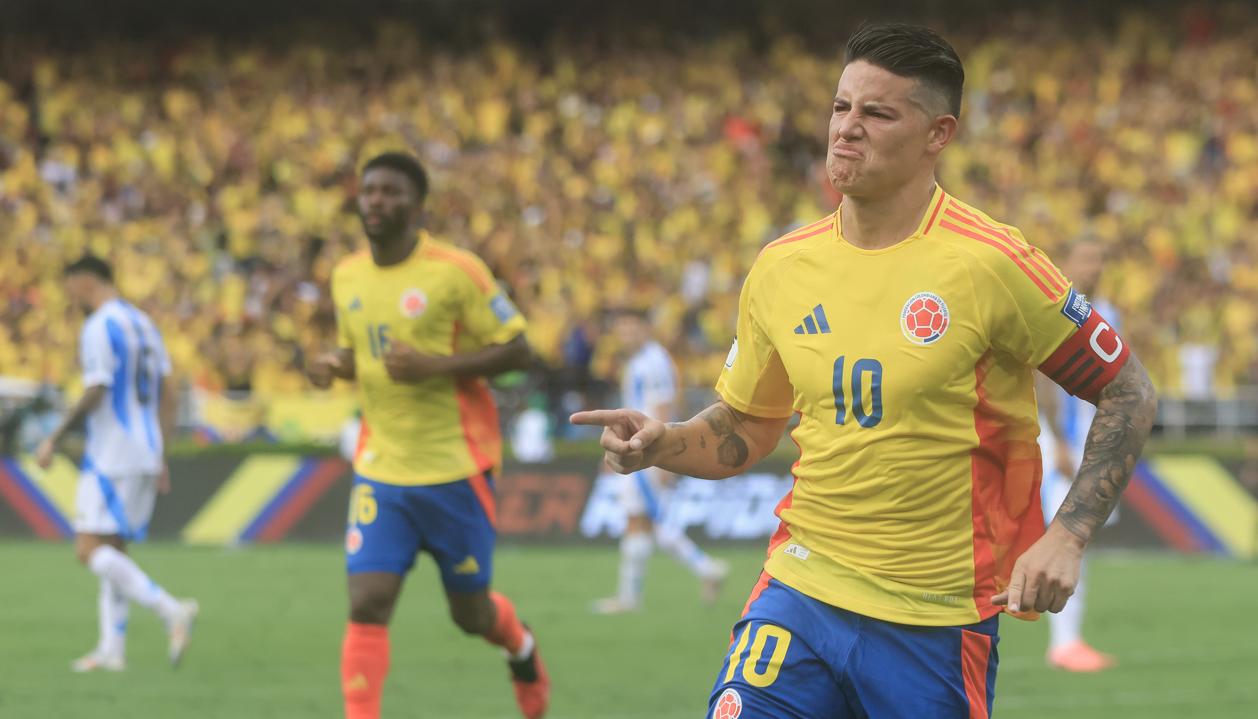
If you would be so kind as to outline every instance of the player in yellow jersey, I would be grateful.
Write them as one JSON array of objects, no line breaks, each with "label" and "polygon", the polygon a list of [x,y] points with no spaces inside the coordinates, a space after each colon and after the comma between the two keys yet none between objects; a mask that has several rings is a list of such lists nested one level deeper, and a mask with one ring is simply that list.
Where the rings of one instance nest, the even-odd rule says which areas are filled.
[{"label": "player in yellow jersey", "polygon": [[335,377],[358,382],[363,418],[346,540],[350,610],[342,657],[342,688],[347,719],[374,719],[380,715],[380,696],[389,661],[388,625],[404,579],[420,551],[431,554],[439,567],[453,621],[468,634],[482,636],[505,651],[521,713],[530,719],[542,717],[548,704],[549,680],[531,631],[518,620],[514,606],[504,595],[490,591],[495,515],[493,476],[502,461],[497,413],[484,378],[528,364],[531,353],[523,334],[526,323],[477,256],[432,238],[422,227],[422,207],[429,183],[420,164],[407,154],[387,153],[371,159],[363,169],[357,207],[371,248],[342,261],[333,272],[332,292],[337,314],[339,349],[313,361],[307,371],[314,385],[327,388]]},{"label": "player in yellow jersey", "polygon": [[[957,131],[963,80],[962,63],[946,40],[926,28],[895,24],[864,26],[850,38],[830,120],[826,170],[844,199],[836,213],[769,244],[758,257],[742,287],[735,343],[716,387],[720,401],[686,423],[667,424],[626,409],[574,414],[575,423],[602,425],[607,462],[621,472],[652,466],[714,480],[744,471],[775,447],[792,413],[798,414],[796,483],[777,509],[781,523],[711,694],[709,716],[719,719],[989,717],[994,691],[998,613],[1060,611],[1076,583],[1083,548],[1118,500],[1152,424],[1156,401],[1147,374],[1119,337],[1045,257],[1014,229],[951,196],[935,183],[935,163]],[[1072,393],[1098,404],[1081,468],[1059,513],[1047,529],[1042,524],[1033,371],[1038,367]]]}]

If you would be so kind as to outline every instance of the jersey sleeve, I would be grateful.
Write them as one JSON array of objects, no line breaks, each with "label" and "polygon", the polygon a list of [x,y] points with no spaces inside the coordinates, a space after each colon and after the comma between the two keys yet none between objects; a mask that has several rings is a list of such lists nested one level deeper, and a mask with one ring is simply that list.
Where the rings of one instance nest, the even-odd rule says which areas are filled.
[{"label": "jersey sleeve", "polygon": [[1026,243],[1018,230],[1009,228],[1010,251],[989,264],[996,277],[992,295],[984,303],[991,313],[989,331],[993,347],[1014,357],[1028,366],[1037,367],[1072,395],[1091,400],[1118,373],[1129,355],[1127,347],[1114,329],[1071,284],[1042,251]]},{"label": "jersey sleeve", "polygon": [[789,417],[793,412],[794,393],[784,366],[769,337],[762,330],[761,318],[756,315],[760,312],[764,297],[758,296],[757,269],[754,265],[740,293],[738,318],[735,337],[716,386],[716,392],[725,402],[738,411],[757,417],[774,418]]},{"label": "jersey sleeve", "polygon": [[483,261],[468,252],[459,264],[459,268],[466,280],[462,297],[461,317],[464,331],[480,345],[504,344],[514,339],[525,331],[527,324],[523,316],[499,286]]},{"label": "jersey sleeve", "polygon": [[113,385],[113,379],[118,360],[104,322],[87,322],[82,332],[80,339],[80,362],[82,374],[82,382],[84,387],[104,386],[109,387]]}]

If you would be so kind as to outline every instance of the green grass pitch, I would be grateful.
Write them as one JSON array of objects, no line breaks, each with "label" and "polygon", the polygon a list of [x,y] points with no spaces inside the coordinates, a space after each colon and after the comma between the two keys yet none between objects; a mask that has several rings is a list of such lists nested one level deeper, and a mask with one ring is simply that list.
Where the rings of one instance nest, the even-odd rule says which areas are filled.
[{"label": "green grass pitch", "polygon": [[[6,541],[0,549],[0,716],[7,719],[332,718],[339,717],[338,661],[345,606],[341,555],[338,547],[289,545],[236,550],[200,549],[158,544],[138,547],[135,554],[152,575],[177,593],[199,597],[204,612],[184,667],[174,672],[164,662],[164,639],[156,618],[133,606],[128,671],[121,675],[72,675],[68,663],[95,643],[95,581],[74,562],[69,546]],[[1003,622],[995,717],[1085,719],[1258,716],[1258,635],[1252,605],[1258,593],[1258,567],[1230,562],[1144,554],[1094,557],[1087,634],[1099,648],[1117,653],[1122,666],[1101,675],[1072,676],[1043,668],[1046,623]],[[590,616],[588,602],[612,589],[616,558],[611,548],[505,548],[498,553],[496,586],[514,598],[524,618],[534,625],[554,680],[552,719],[700,719],[734,619],[758,573],[760,550],[721,551],[735,568],[725,594],[715,609],[699,606],[695,581],[663,557],[653,558],[645,613],[609,618]],[[464,637],[448,622],[432,564],[424,559],[408,585],[394,623],[392,668],[384,699],[386,716],[494,719],[516,717],[504,666],[497,653],[481,641]]]}]

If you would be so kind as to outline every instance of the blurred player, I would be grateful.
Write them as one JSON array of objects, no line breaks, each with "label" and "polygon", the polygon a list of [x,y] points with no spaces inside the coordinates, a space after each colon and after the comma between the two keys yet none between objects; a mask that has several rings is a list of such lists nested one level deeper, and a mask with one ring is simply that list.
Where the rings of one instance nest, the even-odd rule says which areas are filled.
[{"label": "blurred player", "polygon": [[490,588],[495,516],[492,475],[502,461],[497,412],[484,378],[527,365],[531,352],[524,338],[525,320],[498,287],[484,263],[470,253],[433,239],[421,227],[428,180],[420,164],[407,154],[388,153],[372,158],[363,169],[357,207],[371,248],[342,261],[333,273],[332,292],[336,307],[340,349],[313,361],[308,371],[314,385],[327,388],[335,377],[357,381],[363,411],[346,542],[350,610],[342,657],[342,685],[347,719],[369,719],[379,717],[382,687],[389,668],[388,625],[404,579],[421,551],[429,552],[438,564],[454,623],[469,634],[482,636],[505,651],[521,713],[531,719],[542,717],[548,704],[549,680],[531,632],[518,619],[512,602]]},{"label": "blurred player", "polygon": [[188,646],[199,607],[194,600],[176,600],[147,575],[126,552],[126,542],[144,540],[158,491],[166,492],[170,485],[163,446],[173,430],[176,398],[168,380],[172,368],[160,335],[147,315],[121,299],[114,288],[111,267],[98,257],[86,256],[65,268],[66,296],[88,315],[80,336],[80,362],[85,393],[52,434],[37,448],[36,461],[45,470],[51,465],[56,447],[70,429],[86,420],[86,442],[76,496],[75,547],[78,559],[101,580],[98,603],[100,636],[97,647],[71,665],[75,672],[124,670],[128,603],[133,601],[156,612],[166,626],[169,641],[168,657],[177,667]]},{"label": "blurred player", "polygon": [[[1041,373],[1035,373],[1041,425],[1040,443],[1044,472],[1041,495],[1045,519],[1050,522],[1066,497],[1083,455],[1088,429],[1097,410],[1092,404],[1071,396]],[[1096,672],[1112,667],[1114,657],[1097,651],[1082,639],[1085,600],[1086,559],[1081,563],[1078,582],[1071,600],[1062,611],[1049,616],[1050,640],[1047,661],[1053,667],[1076,672]],[[1081,240],[1070,247],[1062,266],[1077,292],[1088,297],[1093,307],[1117,329],[1120,325],[1117,311],[1109,302],[1092,297],[1099,283],[1104,261],[1103,248],[1095,241]],[[1105,526],[1117,520],[1116,508]]]},{"label": "blurred player", "polygon": [[[673,478],[658,468],[647,468],[623,476],[620,496],[627,518],[625,533],[620,544],[621,557],[617,595],[595,603],[595,612],[602,614],[612,614],[638,610],[641,605],[646,565],[655,542],[702,580],[702,598],[709,604],[715,602],[728,568],[725,563],[709,557],[680,530],[664,521]],[[621,309],[615,316],[614,329],[621,345],[630,355],[622,375],[621,396],[626,407],[660,419],[673,420],[679,399],[675,364],[666,349],[653,338],[649,321],[643,312]]]},{"label": "blurred player", "polygon": [[[606,459],[616,471],[631,472],[653,465],[695,477],[722,478],[744,471],[775,447],[793,411],[801,416],[792,436],[800,447],[795,486],[778,507],[781,524],[710,696],[710,716],[719,718],[989,717],[994,692],[998,615],[1003,605],[1009,612],[1060,611],[1074,589],[1084,546],[1114,508],[1152,425],[1156,401],[1146,373],[1115,332],[1020,233],[943,192],[934,179],[937,160],[957,132],[963,69],[954,49],[933,31],[907,25],[870,25],[851,36],[830,117],[827,163],[830,180],[845,197],[836,213],[767,245],[752,266],[741,293],[736,339],[716,387],[721,400],[688,422],[667,424],[626,409],[576,414],[573,422],[602,425]],[[1046,532],[1038,498],[1040,470],[1033,373],[1037,366],[1078,396],[1099,403],[1078,479]]]}]

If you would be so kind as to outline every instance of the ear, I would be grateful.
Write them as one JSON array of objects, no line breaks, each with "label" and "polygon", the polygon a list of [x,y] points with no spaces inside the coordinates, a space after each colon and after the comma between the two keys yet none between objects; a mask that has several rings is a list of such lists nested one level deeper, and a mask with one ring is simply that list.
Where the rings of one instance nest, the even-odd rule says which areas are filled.
[{"label": "ear", "polygon": [[927,150],[932,154],[939,154],[952,140],[958,131],[959,121],[955,116],[948,114],[936,116],[932,121],[928,133],[928,139]]}]

